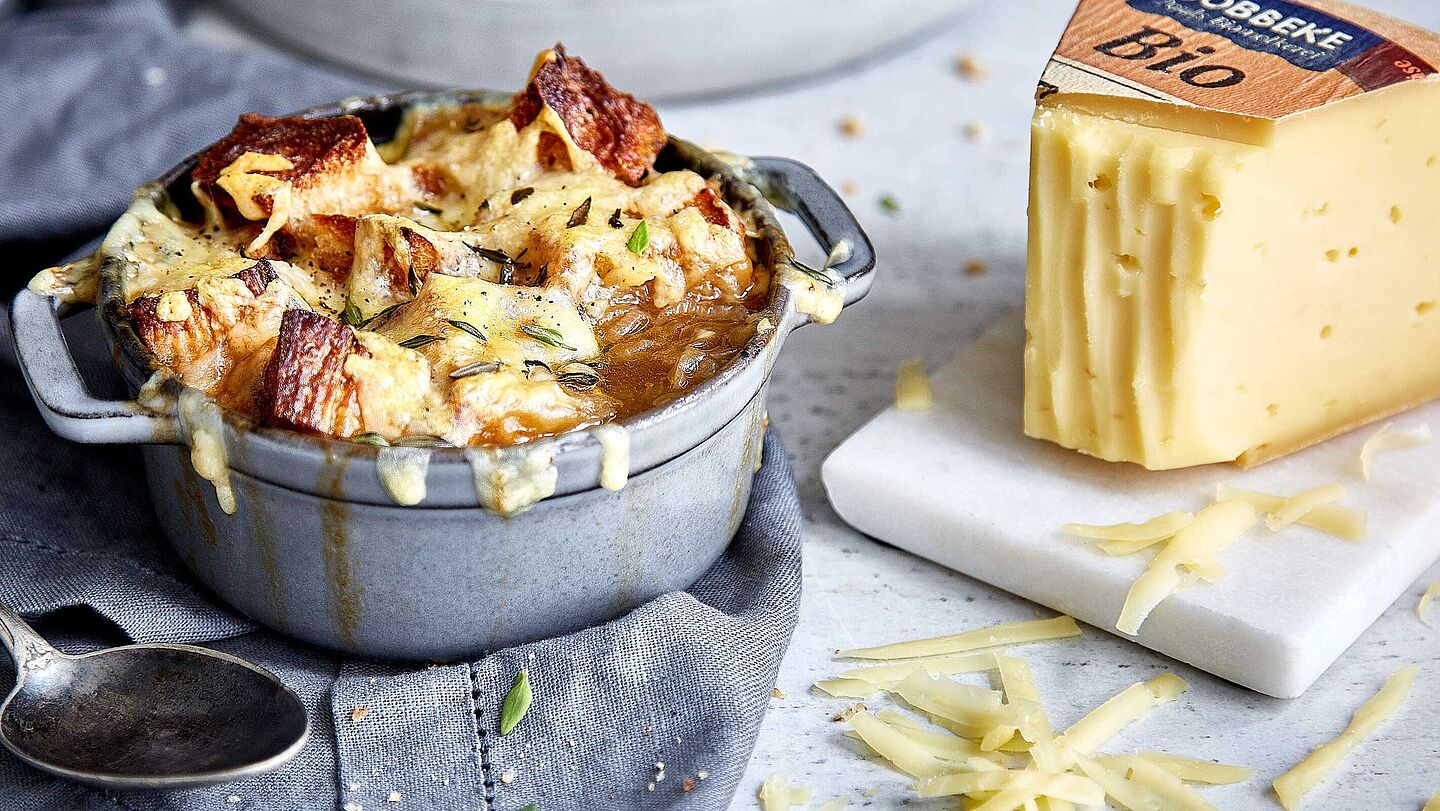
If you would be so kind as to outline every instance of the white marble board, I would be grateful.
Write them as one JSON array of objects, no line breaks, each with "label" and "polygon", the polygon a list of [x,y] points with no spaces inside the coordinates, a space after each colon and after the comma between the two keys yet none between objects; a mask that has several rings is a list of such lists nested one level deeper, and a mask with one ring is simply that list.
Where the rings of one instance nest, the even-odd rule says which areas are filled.
[{"label": "white marble board", "polygon": [[[926,412],[884,411],[846,441],[825,461],[822,476],[833,506],[842,518],[864,533],[1116,634],[1114,624],[1132,582],[1148,564],[1150,553],[1113,558],[1059,528],[1067,522],[1107,524],[1143,520],[1174,509],[1199,510],[1212,500],[1218,482],[1281,495],[1339,482],[1350,491],[1345,503],[1368,511],[1369,529],[1364,543],[1347,542],[1298,524],[1276,534],[1258,524],[1219,557],[1230,575],[1217,584],[1191,587],[1162,602],[1141,628],[1136,642],[1251,689],[1279,698],[1299,697],[1440,555],[1440,444],[1377,455],[1370,482],[1360,476],[1358,449],[1378,428],[1366,427],[1249,471],[1225,464],[1157,473],[1131,464],[1106,462],[1024,436],[1021,428],[1023,323],[1013,313],[931,377],[936,405]],[[1394,418],[1398,429],[1440,422],[1440,404],[1430,404]]]}]

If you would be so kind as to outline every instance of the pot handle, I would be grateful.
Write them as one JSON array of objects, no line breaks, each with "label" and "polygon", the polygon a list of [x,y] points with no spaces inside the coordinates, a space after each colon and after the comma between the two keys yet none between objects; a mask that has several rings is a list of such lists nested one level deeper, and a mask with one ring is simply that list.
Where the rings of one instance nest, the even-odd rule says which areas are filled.
[{"label": "pot handle", "polygon": [[772,204],[797,216],[821,245],[831,247],[843,240],[852,246],[848,256],[829,268],[846,280],[844,301],[847,306],[864,297],[871,288],[876,258],[872,243],[858,221],[838,193],[827,184],[808,166],[786,158],[758,157],[751,159],[753,168],[746,172]]},{"label": "pot handle", "polygon": [[145,444],[174,442],[179,434],[172,416],[154,413],[134,401],[112,401],[97,399],[89,393],[71,355],[60,325],[61,305],[55,299],[24,289],[15,297],[10,309],[11,326],[16,355],[26,383],[46,422],[53,431],[66,439],[83,443]]}]

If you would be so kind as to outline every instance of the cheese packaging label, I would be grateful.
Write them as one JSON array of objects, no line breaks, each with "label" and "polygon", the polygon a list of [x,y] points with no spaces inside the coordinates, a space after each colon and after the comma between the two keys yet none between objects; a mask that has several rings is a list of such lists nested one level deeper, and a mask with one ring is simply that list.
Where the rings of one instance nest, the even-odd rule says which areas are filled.
[{"label": "cheese packaging label", "polygon": [[1440,37],[1371,10],[1328,0],[1082,0],[1040,82],[1038,98],[1057,93],[1114,96],[1203,108],[1261,119],[1277,120],[1405,81],[1440,80]]}]

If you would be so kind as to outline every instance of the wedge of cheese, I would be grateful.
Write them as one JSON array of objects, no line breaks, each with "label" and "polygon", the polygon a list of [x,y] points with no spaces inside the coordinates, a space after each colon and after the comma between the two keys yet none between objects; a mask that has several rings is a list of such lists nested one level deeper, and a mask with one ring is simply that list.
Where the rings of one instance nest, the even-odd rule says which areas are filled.
[{"label": "wedge of cheese", "polygon": [[1101,458],[1165,470],[1220,461],[1255,465],[1440,395],[1440,119],[1440,44],[1429,34],[1367,11],[1332,3],[1163,3],[1144,0],[1085,0],[1045,74],[1033,127],[1024,420],[1026,433]]}]

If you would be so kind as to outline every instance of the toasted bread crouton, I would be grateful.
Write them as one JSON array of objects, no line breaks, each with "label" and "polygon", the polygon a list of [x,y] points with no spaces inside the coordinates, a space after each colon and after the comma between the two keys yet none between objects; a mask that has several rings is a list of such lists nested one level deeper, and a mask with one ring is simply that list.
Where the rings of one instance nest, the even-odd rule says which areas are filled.
[{"label": "toasted bread crouton", "polygon": [[602,74],[587,67],[580,59],[568,56],[561,44],[541,54],[526,88],[514,97],[509,117],[518,130],[538,118],[543,107],[548,106],[557,113],[573,141],[618,178],[633,186],[638,184],[654,164],[659,152],[667,142],[667,136],[654,109],[630,95],[616,90],[606,82]]},{"label": "toasted bread crouton", "polygon": [[287,312],[256,398],[262,420],[270,424],[294,427],[342,437],[371,431],[392,438],[417,433],[443,435],[448,428],[448,418],[434,407],[439,398],[431,385],[430,367],[424,356],[375,333],[358,332],[325,316],[305,311]]},{"label": "toasted bread crouton", "polygon": [[294,427],[339,436],[349,436],[358,432],[361,424],[357,394],[353,383],[345,373],[345,363],[352,354],[369,354],[351,328],[320,314],[292,309],[283,318],[274,350],[265,368],[263,383],[257,398],[261,418],[268,424]]},{"label": "toasted bread crouton", "polygon": [[279,280],[270,262],[262,260],[233,275],[201,278],[193,288],[141,296],[129,305],[129,312],[139,336],[152,353],[159,365],[179,375],[187,384],[208,387],[223,378],[233,361],[245,357],[276,334],[284,311],[295,303],[289,287]]}]

